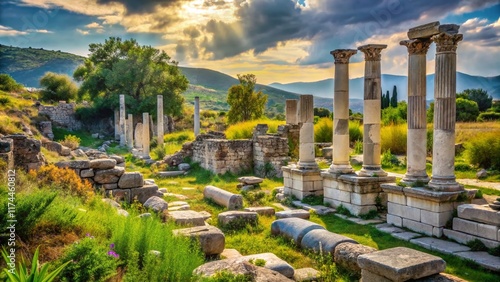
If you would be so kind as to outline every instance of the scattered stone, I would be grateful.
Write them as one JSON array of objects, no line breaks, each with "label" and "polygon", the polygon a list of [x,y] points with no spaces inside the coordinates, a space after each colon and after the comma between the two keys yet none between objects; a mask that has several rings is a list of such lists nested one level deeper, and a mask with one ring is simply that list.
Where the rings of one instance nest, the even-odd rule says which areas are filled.
[{"label": "scattered stone", "polygon": [[181,163],[178,165],[178,169],[182,171],[187,171],[191,168],[189,164],[187,163]]},{"label": "scattered stone", "polygon": [[107,169],[111,169],[115,167],[117,162],[113,159],[96,159],[90,161],[90,168],[97,169],[105,170]]},{"label": "scattered stone", "polygon": [[126,210],[119,208],[117,211],[118,214],[123,216],[128,217],[129,215],[129,214]]},{"label": "scattered stone", "polygon": [[293,277],[294,281],[303,282],[309,282],[320,281],[321,275],[319,271],[312,268],[303,268],[299,269],[296,269]]},{"label": "scattered stone", "polygon": [[281,202],[285,200],[286,199],[286,195],[283,193],[277,193],[275,196],[276,201]]},{"label": "scattered stone", "polygon": [[476,178],[480,179],[485,178],[489,175],[488,174],[487,170],[483,169],[479,170],[476,174]]},{"label": "scattered stone", "polygon": [[170,207],[169,206],[168,211],[177,211],[190,210],[190,206],[188,205],[183,205],[185,206],[180,206]]},{"label": "scattered stone", "polygon": [[238,275],[242,275],[250,277],[251,281],[282,282],[292,282],[292,280],[275,271],[266,268],[253,265],[246,261],[240,260],[243,258],[234,258],[232,259],[227,259],[209,262],[202,265],[195,269],[193,272],[194,275],[199,275],[203,277],[211,277],[218,273],[222,271],[227,271],[233,274]]},{"label": "scattered stone", "polygon": [[144,185],[143,175],[141,173],[137,172],[124,172],[126,173],[122,174],[118,182],[118,186],[123,189],[129,188],[140,187]]},{"label": "scattered stone", "polygon": [[312,211],[319,215],[323,215],[333,213],[335,213],[336,210],[331,208],[320,205],[316,205],[312,206],[308,204],[303,203],[300,201],[292,201],[292,204],[297,207],[308,211]]},{"label": "scattered stone", "polygon": [[437,274],[445,270],[446,266],[446,262],[441,258],[422,252],[408,248],[402,247],[397,247],[358,256],[357,262],[360,268],[364,271],[368,271],[376,275],[384,277],[393,281],[404,281],[412,279],[416,279],[432,275]]},{"label": "scattered stone", "polygon": [[296,209],[298,210],[289,210],[277,212],[276,211],[275,215],[277,219],[288,218],[294,218],[309,219],[310,217],[310,213],[307,211],[300,209]]},{"label": "scattered stone", "polygon": [[168,193],[168,192],[167,188],[160,188],[159,191],[163,193]]},{"label": "scattered stone", "polygon": [[334,260],[336,264],[346,269],[355,273],[360,273],[361,271],[357,261],[359,256],[377,251],[376,249],[361,244],[345,243],[340,243],[335,249],[334,256]]},{"label": "scattered stone", "polygon": [[125,161],[124,157],[114,154],[113,154],[109,156],[110,159],[114,159],[115,160],[117,164],[124,163]]},{"label": "scattered stone", "polygon": [[222,258],[229,259],[242,257],[242,255],[235,249],[224,249],[222,253],[220,255]]},{"label": "scattered stone", "polygon": [[148,218],[152,216],[152,214],[150,213],[145,213],[141,214],[137,217],[142,218]]},{"label": "scattered stone", "polygon": [[228,225],[235,228],[244,227],[246,224],[257,225],[258,219],[257,213],[255,212],[239,211],[226,211],[228,212],[223,212],[218,215],[218,220],[220,225],[224,226],[228,226]]},{"label": "scattered stone", "polygon": [[144,183],[147,185],[148,184],[155,184],[155,180],[153,179],[147,178],[149,179],[144,179]]},{"label": "scattered stone", "polygon": [[348,242],[350,243],[357,244],[356,241],[344,236],[330,232],[330,231],[322,229],[315,229],[317,230],[312,230],[305,234],[305,235],[302,239],[300,244],[302,248],[312,250],[316,252],[322,252],[326,254],[334,254],[335,249],[339,244]]},{"label": "scattered stone", "polygon": [[211,214],[209,212],[205,211],[202,211],[198,212],[198,213],[203,216],[204,220],[209,220],[207,219],[211,218]]},{"label": "scattered stone", "polygon": [[112,199],[107,198],[103,198],[102,200],[103,202],[108,204],[113,207],[118,209],[119,207],[120,209],[121,205],[119,203]]},{"label": "scattered stone", "polygon": [[318,224],[303,219],[297,218],[287,218],[283,219],[279,219],[274,221],[271,225],[271,235],[280,235],[293,240],[297,245],[300,245],[303,238],[307,233],[311,231],[316,229],[320,229],[324,230],[324,227]]},{"label": "scattered stone", "polygon": [[156,196],[152,196],[144,203],[144,207],[148,209],[152,209],[154,211],[158,213],[162,213],[164,210],[168,209],[168,203],[164,200],[161,198]]},{"label": "scattered stone", "polygon": [[221,230],[213,226],[208,225],[204,226],[201,226],[189,228],[172,230],[175,235],[180,235],[196,239],[199,241],[202,250],[205,255],[216,255],[220,254],[224,251],[225,243],[225,237]]},{"label": "scattered stone", "polygon": [[182,175],[184,175],[185,172],[183,171],[164,171],[162,172],[158,172],[158,176],[161,177],[174,177]]},{"label": "scattered stone", "polygon": [[168,217],[173,220],[174,220],[176,224],[183,225],[201,226],[205,226],[205,219],[204,215],[192,210],[187,210],[185,211],[176,211],[168,212]]},{"label": "scattered stone", "polygon": [[130,198],[132,202],[136,198],[140,203],[144,204],[150,197],[158,195],[157,194],[158,190],[158,186],[156,185],[145,185],[139,188],[134,188],[130,189]]},{"label": "scattered stone", "polygon": [[252,176],[247,176],[243,177],[239,177],[238,180],[239,182],[244,184],[246,185],[250,185],[259,184],[263,182],[263,179],[258,177]]},{"label": "scattered stone", "polygon": [[241,195],[234,194],[217,187],[209,185],[205,187],[203,192],[204,198],[213,200],[214,202],[227,208],[231,210],[237,210],[243,208],[243,199]]},{"label": "scattered stone", "polygon": [[275,209],[271,207],[248,207],[250,208],[246,208],[243,210],[251,212],[255,212],[259,215],[271,216],[275,215]]},{"label": "scattered stone", "polygon": [[174,201],[169,203],[169,207],[183,206],[188,205],[189,207],[189,204],[187,202],[183,201]]}]

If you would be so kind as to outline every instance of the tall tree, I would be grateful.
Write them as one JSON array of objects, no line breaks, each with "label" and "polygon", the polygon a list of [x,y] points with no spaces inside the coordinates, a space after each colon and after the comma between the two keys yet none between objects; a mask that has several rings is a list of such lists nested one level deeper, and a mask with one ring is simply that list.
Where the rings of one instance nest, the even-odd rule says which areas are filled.
[{"label": "tall tree", "polygon": [[396,108],[398,106],[397,89],[396,85],[394,85],[393,88],[392,96],[390,100],[390,103],[391,107]]},{"label": "tall tree", "polygon": [[78,81],[82,82],[79,94],[80,98],[88,97],[93,101],[100,100],[99,104],[110,109],[116,109],[118,105],[118,94],[126,94],[126,104],[131,106],[127,110],[135,115],[146,111],[156,114],[156,95],[164,95],[164,112],[169,115],[180,116],[182,108],[183,98],[180,94],[187,89],[188,81],[177,66],[177,62],[173,61],[166,53],[149,46],[141,46],[133,39],[123,41],[117,37],[111,37],[103,43],[93,43],[89,45],[90,54],[83,64],[76,69],[73,76]]},{"label": "tall tree", "polygon": [[238,75],[237,76],[240,84],[231,86],[228,90],[227,101],[230,106],[227,117],[229,123],[234,123],[242,121],[246,121],[260,118],[263,114],[267,100],[267,95],[262,94],[262,91],[255,92],[254,90],[256,83],[256,76],[252,74]]},{"label": "tall tree", "polygon": [[65,101],[69,101],[74,100],[77,96],[78,87],[71,79],[70,77],[64,74],[59,74],[51,72],[47,72],[40,80],[40,84],[43,89],[41,92],[41,100],[46,101],[58,101],[62,100]]},{"label": "tall tree", "polygon": [[474,101],[478,104],[479,111],[483,112],[492,107],[493,96],[489,95],[488,95],[487,91],[484,90],[479,88],[480,89],[467,89],[460,93],[457,93],[457,98],[463,98]]}]

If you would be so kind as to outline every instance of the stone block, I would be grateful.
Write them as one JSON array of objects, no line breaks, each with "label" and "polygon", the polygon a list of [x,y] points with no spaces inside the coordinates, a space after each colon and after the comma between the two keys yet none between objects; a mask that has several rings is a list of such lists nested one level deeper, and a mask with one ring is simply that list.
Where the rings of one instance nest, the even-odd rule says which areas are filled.
[{"label": "stone block", "polygon": [[130,196],[132,201],[135,199],[142,203],[145,203],[150,197],[155,196],[157,195],[158,191],[158,186],[154,184],[152,185],[144,185],[143,187],[135,188],[130,189],[131,193]]},{"label": "stone block", "polygon": [[398,227],[396,227],[391,224],[387,223],[382,223],[384,224],[379,224],[375,226],[377,229],[383,232],[392,234],[395,233],[399,233],[404,232],[404,230]]},{"label": "stone block", "polygon": [[90,168],[95,169],[99,169],[103,170],[107,169],[111,169],[115,167],[117,162],[113,159],[94,159],[89,162],[90,166]]},{"label": "stone block", "polygon": [[387,223],[391,224],[398,227],[402,227],[402,219],[401,217],[390,214],[387,214]]},{"label": "stone block", "polygon": [[382,276],[376,274],[370,271],[363,269],[361,271],[361,279],[358,281],[363,282],[391,282],[393,281]]},{"label": "stone block", "polygon": [[294,281],[304,282],[308,282],[321,281],[321,272],[318,271],[312,268],[302,268],[300,269],[295,269],[294,275],[293,278]]},{"label": "stone block", "polygon": [[361,206],[368,205],[375,205],[376,203],[376,198],[378,197],[378,193],[368,193],[364,194],[354,193],[354,192],[349,194],[351,194],[350,202],[355,205],[363,205]]},{"label": "stone block", "polygon": [[421,210],[421,222],[424,223],[432,225],[436,227],[440,227],[445,226],[448,221],[452,219],[453,215],[453,211],[441,212],[434,212],[425,210]]},{"label": "stone block", "polygon": [[499,231],[499,227],[485,224],[478,223],[477,228],[478,233],[476,234],[475,235],[488,239],[499,241],[500,241],[497,236],[497,235]]},{"label": "stone block", "polygon": [[371,253],[378,251],[374,248],[370,247],[360,244],[355,244],[346,242],[348,243],[342,243],[338,245],[335,249],[334,256],[334,261],[337,265],[355,273],[360,274],[361,270],[358,264],[358,256]]},{"label": "stone block", "polygon": [[403,227],[405,227],[411,230],[431,236],[433,235],[433,226],[419,222],[404,218],[403,219]]},{"label": "stone block", "polygon": [[422,25],[412,28],[410,28],[407,34],[409,39],[429,38],[433,36],[434,35],[439,33],[439,28],[440,24],[437,20],[436,22],[433,22]]},{"label": "stone block", "polygon": [[316,229],[308,232],[302,239],[301,244],[300,244],[302,248],[312,250],[316,252],[320,252],[333,255],[337,245],[348,242],[350,243],[357,244],[357,242],[350,238],[330,232],[330,231],[322,229]]},{"label": "stone block", "polygon": [[85,178],[94,177],[94,173],[93,169],[82,169],[80,172],[80,177]]},{"label": "stone block", "polygon": [[483,267],[490,270],[497,272],[500,272],[500,257],[493,256],[491,255],[486,252],[460,252],[456,253],[456,255],[464,259],[471,260],[477,263]]},{"label": "stone block", "polygon": [[117,183],[120,177],[125,171],[125,169],[120,167],[115,167],[115,168],[103,170],[96,170],[94,173],[94,181],[97,183],[102,184],[113,183]]},{"label": "stone block", "polygon": [[457,243],[429,237],[424,237],[422,238],[418,238],[410,240],[411,243],[415,244],[430,250],[435,250],[441,252],[441,253],[452,254],[457,252],[470,251],[470,248],[466,246]]},{"label": "stone block", "polygon": [[271,235],[280,235],[293,240],[297,245],[300,245],[303,238],[307,233],[313,230],[318,229],[324,230],[324,227],[318,224],[303,219],[297,218],[287,218],[283,219],[279,219],[273,222],[271,226]]},{"label": "stone block", "polygon": [[404,281],[412,279],[416,279],[439,273],[445,270],[446,266],[446,262],[441,258],[408,248],[402,247],[397,247],[358,256],[358,260],[357,260],[361,269],[369,271],[393,281]]},{"label": "stone block", "polygon": [[294,281],[281,274],[268,268],[260,267],[254,265],[245,260],[244,261],[241,256],[240,258],[235,258],[212,261],[204,264],[198,267],[193,271],[193,275],[205,277],[212,277],[218,273],[222,271],[228,271],[236,275],[241,275],[247,277],[253,281],[283,282],[292,282]]},{"label": "stone block", "polygon": [[78,161],[63,161],[55,163],[56,166],[60,168],[64,168],[81,169],[86,169],[90,168],[90,162],[87,160],[80,160]]},{"label": "stone block", "polygon": [[203,193],[205,198],[212,200],[218,204],[223,206],[231,210],[235,210],[243,208],[243,199],[241,195],[237,195],[214,186],[205,186]]},{"label": "stone block", "polygon": [[172,220],[177,224],[182,225],[203,226],[205,226],[205,222],[204,217],[203,215],[195,211],[189,210],[185,210],[187,211],[174,211],[168,212],[168,218]]},{"label": "stone block", "polygon": [[124,172],[126,173],[122,174],[118,182],[118,186],[121,188],[127,188],[140,187],[144,185],[143,175],[141,173],[137,172]]},{"label": "stone block", "polygon": [[404,194],[388,193],[387,192],[388,196],[388,202],[394,203],[402,205],[406,205],[406,197]]},{"label": "stone block", "polygon": [[252,176],[247,176],[243,177],[239,177],[238,180],[239,182],[244,184],[246,185],[250,185],[259,184],[263,182],[263,179],[258,177]]},{"label": "stone block", "polygon": [[399,216],[403,218],[410,219],[416,221],[420,221],[421,218],[420,209],[394,203],[389,203],[388,206],[388,214]]},{"label": "stone block", "polygon": [[216,227],[208,225],[203,226],[199,226],[190,228],[180,229],[173,230],[174,235],[178,235],[188,237],[197,240],[200,244],[203,253],[208,256],[211,255],[217,255],[223,253],[225,246],[225,237],[222,231]]},{"label": "stone block", "polygon": [[488,248],[494,248],[498,246],[500,246],[500,242],[487,239],[469,234],[458,231],[447,229],[443,229],[443,234],[447,237],[456,241],[462,244],[467,244],[467,242],[477,239],[484,243],[484,245]]},{"label": "stone block", "polygon": [[338,190],[332,190],[332,198],[343,202],[350,203],[351,201],[351,193],[346,191]]},{"label": "stone block", "polygon": [[473,235],[477,235],[478,233],[478,223],[473,221],[466,220],[459,218],[453,218],[453,230],[462,232],[467,233]]},{"label": "stone block", "polygon": [[434,212],[442,212],[453,211],[453,203],[451,202],[436,202],[419,198],[418,198],[407,196],[407,204],[408,206],[417,208]]},{"label": "stone block", "polygon": [[239,227],[243,227],[247,224],[253,225],[257,225],[258,219],[258,215],[256,212],[242,211],[227,211],[219,214],[218,217],[219,224],[223,226],[229,226],[237,228]]},{"label": "stone block", "polygon": [[444,227],[433,227],[433,236],[438,237],[436,238],[440,238],[444,235],[443,234]]},{"label": "stone block", "polygon": [[119,188],[117,187],[119,186],[115,183],[109,183],[107,184],[103,184],[102,187],[106,190],[110,190]]},{"label": "stone block", "polygon": [[366,214],[370,212],[371,211],[377,211],[377,207],[374,205],[369,205],[363,206],[355,205],[348,203],[346,203],[342,202],[341,204],[350,211],[350,213],[357,216],[362,214]]},{"label": "stone block", "polygon": [[307,211],[300,209],[296,209],[298,210],[289,210],[277,212],[276,211],[275,215],[277,219],[292,218],[310,219],[310,213]]},{"label": "stone block", "polygon": [[160,213],[168,209],[168,203],[164,200],[161,198],[156,196],[152,196],[144,203],[144,207],[147,209],[150,209],[158,213]]},{"label": "stone block", "polygon": [[243,256],[235,249],[224,249],[220,254],[221,258],[225,259],[238,258]]},{"label": "stone block", "polygon": [[275,209],[271,207],[249,207],[244,209],[246,211],[252,212],[256,212],[258,215],[271,216],[275,215]]},{"label": "stone block", "polygon": [[500,211],[496,211],[487,206],[478,205],[472,204],[464,204],[457,207],[458,215],[459,218],[467,219],[479,222],[493,225],[500,226]]},{"label": "stone block", "polygon": [[421,234],[412,232],[400,232],[402,233],[397,233],[393,234],[394,237],[405,241],[409,241],[415,238],[422,236]]}]

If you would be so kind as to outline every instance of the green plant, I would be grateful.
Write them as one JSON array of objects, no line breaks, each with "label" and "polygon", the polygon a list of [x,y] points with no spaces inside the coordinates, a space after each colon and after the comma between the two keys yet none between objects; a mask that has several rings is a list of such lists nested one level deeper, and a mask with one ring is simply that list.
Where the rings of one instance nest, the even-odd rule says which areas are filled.
[{"label": "green plant", "polygon": [[367,220],[375,218],[378,216],[378,211],[376,210],[370,210],[369,212],[364,214],[360,214],[359,217],[365,220]]},{"label": "green plant", "polygon": [[314,138],[315,142],[332,142],[333,134],[333,122],[329,117],[325,117],[318,120],[318,121],[314,126]]},{"label": "green plant", "polygon": [[354,144],[359,141],[362,142],[363,136],[363,131],[359,121],[355,120],[353,121],[349,121],[349,134],[350,144]]},{"label": "green plant", "polygon": [[477,190],[477,191],[474,197],[475,199],[479,199],[483,198],[483,194],[482,190]]},{"label": "green plant", "polygon": [[304,203],[311,205],[323,205],[323,200],[324,200],[323,196],[313,195],[309,195],[305,197],[304,197],[301,202]]},{"label": "green plant", "polygon": [[382,154],[381,163],[383,168],[391,168],[395,166],[400,166],[401,164],[399,160],[396,156],[392,154],[390,149],[388,149]]},{"label": "green plant", "polygon": [[481,122],[488,121],[495,121],[500,120],[500,113],[498,112],[483,112],[482,114],[481,112],[477,118],[477,121]]},{"label": "green plant", "polygon": [[78,148],[80,145],[81,140],[79,137],[70,134],[65,136],[63,141],[61,141],[61,144],[73,150]]},{"label": "green plant", "polygon": [[8,98],[10,97],[0,97],[0,105],[5,106],[11,103],[10,99]]},{"label": "green plant", "polygon": [[475,240],[468,241],[466,244],[470,249],[471,247],[471,251],[487,251],[488,249],[484,244],[483,242],[478,239],[473,239]]},{"label": "green plant", "polygon": [[[46,264],[40,265],[38,260],[39,252],[39,247],[37,247],[32,260],[31,265],[31,271],[28,271],[27,264],[23,258],[18,265],[18,269],[13,272],[9,271],[9,269],[4,269],[4,274],[8,277],[8,281],[17,282],[50,282],[54,280],[57,276],[71,261],[64,263],[51,272],[48,271],[50,266],[47,262]],[[2,251],[2,255],[6,264],[9,265],[11,264],[7,251],[4,248]]]},{"label": "green plant", "polygon": [[495,256],[500,257],[500,246],[497,246],[497,247],[489,249],[488,252],[491,255]]},{"label": "green plant", "polygon": [[348,209],[343,205],[342,204],[336,207],[336,209],[337,213],[343,215],[351,217],[353,216],[349,209]]},{"label": "green plant", "polygon": [[396,125],[389,125],[381,127],[381,148],[382,152],[390,149],[393,154],[406,154],[407,140],[407,124],[398,124]]},{"label": "green plant", "polygon": [[363,152],[363,142],[360,140],[356,140],[354,144],[354,154],[362,154]]},{"label": "green plant", "polygon": [[19,91],[23,89],[23,85],[20,84],[15,81],[10,75],[6,74],[0,74],[0,90],[5,91]]},{"label": "green plant", "polygon": [[47,72],[40,80],[40,84],[43,89],[41,93],[40,99],[44,101],[70,101],[75,99],[78,91],[78,87],[68,75],[63,74],[59,74],[51,72]]},{"label": "green plant", "polygon": [[237,274],[235,274],[229,271],[218,271],[220,272],[216,272],[213,276],[209,277],[198,277],[192,280],[199,282],[249,282],[254,281],[251,275]]},{"label": "green plant", "polygon": [[157,145],[152,151],[152,154],[157,157],[153,158],[156,160],[163,160],[166,155],[165,147],[162,143],[161,145]]},{"label": "green plant", "polygon": [[491,133],[487,133],[480,135],[466,143],[465,144],[465,155],[468,160],[471,164],[481,168],[490,169],[496,169],[500,168],[500,138],[498,138],[498,133],[493,132]]}]

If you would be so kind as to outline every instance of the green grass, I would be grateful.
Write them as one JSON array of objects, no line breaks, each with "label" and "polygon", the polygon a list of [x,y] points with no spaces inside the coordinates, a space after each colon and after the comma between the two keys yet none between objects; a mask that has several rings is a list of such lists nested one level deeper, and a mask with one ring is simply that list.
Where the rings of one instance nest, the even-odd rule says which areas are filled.
[{"label": "green grass", "polygon": [[80,130],[76,131],[70,131],[63,128],[53,127],[54,139],[54,140],[59,142],[64,140],[65,136],[68,135],[73,135],[79,138],[80,138],[80,146],[95,148],[101,145],[104,141],[96,138],[93,138],[89,132],[84,131]]},{"label": "green grass", "polygon": [[262,119],[257,120],[242,122],[229,126],[226,130],[226,135],[227,139],[231,140],[238,139],[248,139],[252,138],[253,130],[257,124],[266,124],[269,126],[268,133],[276,133],[279,125],[285,124],[285,121],[272,120]]}]

